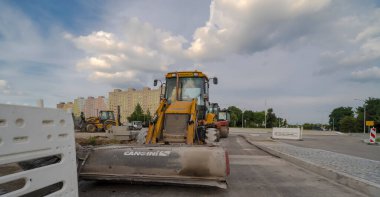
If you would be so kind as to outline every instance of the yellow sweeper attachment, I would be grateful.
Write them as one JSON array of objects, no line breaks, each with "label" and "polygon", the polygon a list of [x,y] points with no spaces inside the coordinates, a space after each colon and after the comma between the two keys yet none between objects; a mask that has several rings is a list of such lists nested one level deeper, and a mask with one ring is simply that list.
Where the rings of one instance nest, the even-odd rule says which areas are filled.
[{"label": "yellow sweeper attachment", "polygon": [[[79,173],[81,178],[95,180],[108,180],[176,184],[213,186],[223,188],[227,188],[226,178],[229,174],[229,161],[227,152],[221,147],[217,146],[215,142],[218,140],[218,130],[211,128],[207,128],[207,121],[209,80],[207,76],[201,72],[197,71],[189,72],[174,72],[166,74],[166,79],[165,86],[161,85],[161,89],[165,87],[160,104],[150,124],[146,135],[144,144],[137,146],[123,146],[123,145],[100,147],[91,149],[82,154],[78,154],[80,158]],[[213,78],[214,84],[217,84],[217,79]],[[154,80],[156,86],[158,80]]]}]

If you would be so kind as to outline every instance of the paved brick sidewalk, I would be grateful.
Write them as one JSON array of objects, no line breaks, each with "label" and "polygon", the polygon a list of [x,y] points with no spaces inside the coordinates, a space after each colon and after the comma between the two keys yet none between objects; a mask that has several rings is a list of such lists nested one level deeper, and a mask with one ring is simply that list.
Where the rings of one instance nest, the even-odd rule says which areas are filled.
[{"label": "paved brick sidewalk", "polygon": [[264,146],[278,152],[289,155],[301,160],[321,166],[329,168],[336,171],[345,173],[349,175],[363,179],[380,185],[380,161],[376,161],[353,156],[322,150],[309,148],[299,147],[279,142],[260,142],[256,141],[253,143],[260,146]]}]

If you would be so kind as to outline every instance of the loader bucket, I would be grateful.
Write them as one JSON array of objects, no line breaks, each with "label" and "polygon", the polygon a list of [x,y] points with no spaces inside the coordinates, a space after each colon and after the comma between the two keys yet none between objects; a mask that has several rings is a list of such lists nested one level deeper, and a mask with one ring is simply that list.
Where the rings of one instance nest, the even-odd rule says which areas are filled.
[{"label": "loader bucket", "polygon": [[79,174],[80,178],[87,180],[103,180],[116,181],[139,182],[189,185],[210,186],[222,188],[227,188],[226,178],[229,173],[229,164],[227,152],[223,148],[219,147],[191,146],[139,146],[135,147],[127,146],[111,146],[95,148],[91,150],[81,165]]}]

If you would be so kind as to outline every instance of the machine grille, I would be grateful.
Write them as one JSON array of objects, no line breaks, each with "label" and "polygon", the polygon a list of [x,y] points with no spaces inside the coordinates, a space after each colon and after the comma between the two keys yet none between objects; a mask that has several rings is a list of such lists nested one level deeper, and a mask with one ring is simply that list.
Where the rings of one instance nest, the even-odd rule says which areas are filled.
[{"label": "machine grille", "polygon": [[186,135],[187,131],[187,127],[189,119],[189,115],[187,114],[166,114],[165,116],[165,120],[164,129],[166,134],[181,135]]}]

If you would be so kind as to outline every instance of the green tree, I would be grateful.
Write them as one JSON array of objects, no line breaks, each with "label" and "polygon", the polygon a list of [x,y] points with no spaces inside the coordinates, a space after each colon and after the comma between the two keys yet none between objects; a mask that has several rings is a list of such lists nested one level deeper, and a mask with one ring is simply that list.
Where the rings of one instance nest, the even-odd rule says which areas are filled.
[{"label": "green tree", "polygon": [[276,126],[282,127],[285,126],[284,122],[285,120],[283,118],[279,117],[277,119]]},{"label": "green tree", "polygon": [[254,112],[254,120],[253,120],[256,127],[264,127],[265,115],[265,111],[256,111],[258,112]]},{"label": "green tree", "polygon": [[365,101],[366,108],[366,120],[374,121],[376,122],[380,122],[380,99],[378,98],[370,98]]},{"label": "green tree", "polygon": [[272,108],[269,108],[267,112],[267,125],[266,123],[267,128],[269,128],[276,127],[277,121],[278,121],[275,113],[274,113]]},{"label": "green tree", "polygon": [[228,107],[228,109],[230,112],[231,117],[230,126],[238,126],[240,125],[241,127],[241,120],[242,114],[242,110],[237,107],[233,106],[229,106],[231,107]]},{"label": "green tree", "polygon": [[354,132],[358,132],[358,125],[357,121],[354,117],[350,116],[346,116],[342,118],[339,123],[339,127],[341,132],[350,133]]},{"label": "green tree", "polygon": [[313,126],[313,124],[309,123],[304,123],[303,125],[303,129],[308,130],[312,130]]},{"label": "green tree", "polygon": [[[242,125],[242,117],[245,120],[244,127],[248,127],[252,128],[257,127],[265,127],[264,121],[265,119],[265,111],[258,111],[248,110],[244,111],[244,116],[242,110],[235,106],[231,106],[227,108],[230,112],[231,119],[230,124],[230,126],[241,127]],[[272,108],[269,108],[267,114],[267,127],[270,128],[276,126],[278,126],[279,122],[280,120],[281,122],[281,126],[285,126],[288,125],[287,120],[282,118],[279,119],[274,112]]]},{"label": "green tree", "polygon": [[332,129],[333,126],[332,126],[334,123],[335,130],[340,131],[340,124],[339,124],[342,119],[346,116],[353,117],[354,113],[353,112],[352,107],[340,107],[333,109],[329,116],[329,123]]},{"label": "green tree", "polygon": [[255,120],[254,112],[251,110],[247,110],[243,112],[244,116],[244,127],[254,127],[254,118]]},{"label": "green tree", "polygon": [[310,123],[304,123],[303,125],[303,129],[308,130],[322,130],[327,128],[322,124],[318,123],[315,124],[311,123]]},{"label": "green tree", "polygon": [[147,122],[149,122],[150,121],[152,117],[149,108],[146,113],[145,115],[144,113],[145,118],[143,119]]},{"label": "green tree", "polygon": [[[378,98],[373,98],[369,97],[365,102],[366,112],[366,121],[374,121],[378,124],[380,124],[380,99]],[[356,110],[358,127],[363,128],[364,120],[364,108],[361,106],[360,106],[356,108]]]},{"label": "green tree", "polygon": [[144,121],[144,113],[139,103],[135,106],[134,112],[128,117],[127,118],[129,122],[136,121]]}]

